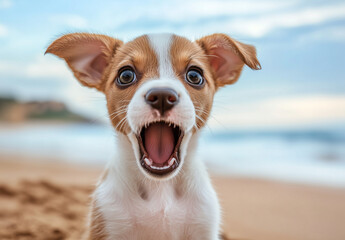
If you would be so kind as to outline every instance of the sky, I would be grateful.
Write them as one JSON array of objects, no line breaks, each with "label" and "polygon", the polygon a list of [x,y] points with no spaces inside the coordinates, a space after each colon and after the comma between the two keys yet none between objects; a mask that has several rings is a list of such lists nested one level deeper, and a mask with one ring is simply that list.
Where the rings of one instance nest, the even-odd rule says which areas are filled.
[{"label": "sky", "polygon": [[0,96],[13,96],[21,100],[55,100],[64,102],[73,110],[100,119],[106,119],[105,98],[97,91],[81,87],[73,77],[63,61],[51,55],[44,56],[45,50],[54,39],[66,33],[77,32],[92,32],[106,34],[127,41],[141,34],[159,32],[172,32],[194,40],[206,35],[218,32],[225,33],[238,40],[256,46],[262,70],[256,71],[245,68],[239,81],[235,84],[221,89],[215,99],[212,116],[208,124],[213,128],[248,128],[297,127],[331,125],[345,125],[345,1],[291,0],[276,1],[272,0],[259,1],[255,0],[233,1],[218,0],[212,1],[193,0],[187,1],[76,1],[50,1],[0,0]]}]

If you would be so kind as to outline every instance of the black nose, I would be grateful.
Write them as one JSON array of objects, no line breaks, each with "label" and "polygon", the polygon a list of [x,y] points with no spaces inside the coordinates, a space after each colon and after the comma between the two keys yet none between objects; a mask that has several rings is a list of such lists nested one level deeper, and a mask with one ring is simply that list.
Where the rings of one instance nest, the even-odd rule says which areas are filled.
[{"label": "black nose", "polygon": [[177,104],[179,99],[178,94],[173,89],[169,88],[154,88],[152,89],[151,89],[146,93],[145,98],[146,102],[150,105],[155,109],[157,109],[160,113],[162,117],[166,111],[170,110],[173,106]]}]

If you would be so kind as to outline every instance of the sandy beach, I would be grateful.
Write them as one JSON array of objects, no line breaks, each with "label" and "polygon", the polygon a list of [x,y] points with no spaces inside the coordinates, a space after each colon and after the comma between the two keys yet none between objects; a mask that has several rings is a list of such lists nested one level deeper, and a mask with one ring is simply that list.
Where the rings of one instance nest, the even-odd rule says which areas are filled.
[{"label": "sandy beach", "polygon": [[[265,180],[212,176],[213,182],[219,196],[223,210],[223,230],[231,239],[244,240],[340,240],[345,239],[345,189],[330,188],[301,185]],[[101,168],[82,167],[54,161],[45,161],[22,159],[18,157],[1,156],[0,161],[0,239],[18,239],[22,240],[41,239],[80,239],[84,230],[90,194],[102,170]]]}]

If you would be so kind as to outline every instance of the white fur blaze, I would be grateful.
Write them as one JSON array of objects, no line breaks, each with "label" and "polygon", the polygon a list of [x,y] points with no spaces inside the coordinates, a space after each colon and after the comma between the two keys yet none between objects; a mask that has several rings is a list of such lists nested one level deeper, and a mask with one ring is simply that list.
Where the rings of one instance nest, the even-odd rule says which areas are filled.
[{"label": "white fur blaze", "polygon": [[173,35],[171,34],[152,34],[148,36],[152,48],[155,52],[159,63],[159,74],[160,78],[165,77],[175,77],[174,73],[170,59],[170,52],[171,44],[173,39]]}]

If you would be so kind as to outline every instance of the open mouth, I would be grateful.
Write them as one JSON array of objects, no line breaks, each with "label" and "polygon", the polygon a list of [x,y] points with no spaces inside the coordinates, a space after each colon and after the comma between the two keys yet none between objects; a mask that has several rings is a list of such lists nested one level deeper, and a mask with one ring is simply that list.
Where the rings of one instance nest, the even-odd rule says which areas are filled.
[{"label": "open mouth", "polygon": [[183,136],[183,133],[179,127],[173,124],[168,123],[164,122],[154,122],[142,128],[139,136],[137,136],[140,147],[141,155],[142,156],[140,162],[141,166],[147,171],[152,174],[161,176],[166,175],[172,172],[177,169],[180,163],[180,155],[179,151]]}]

